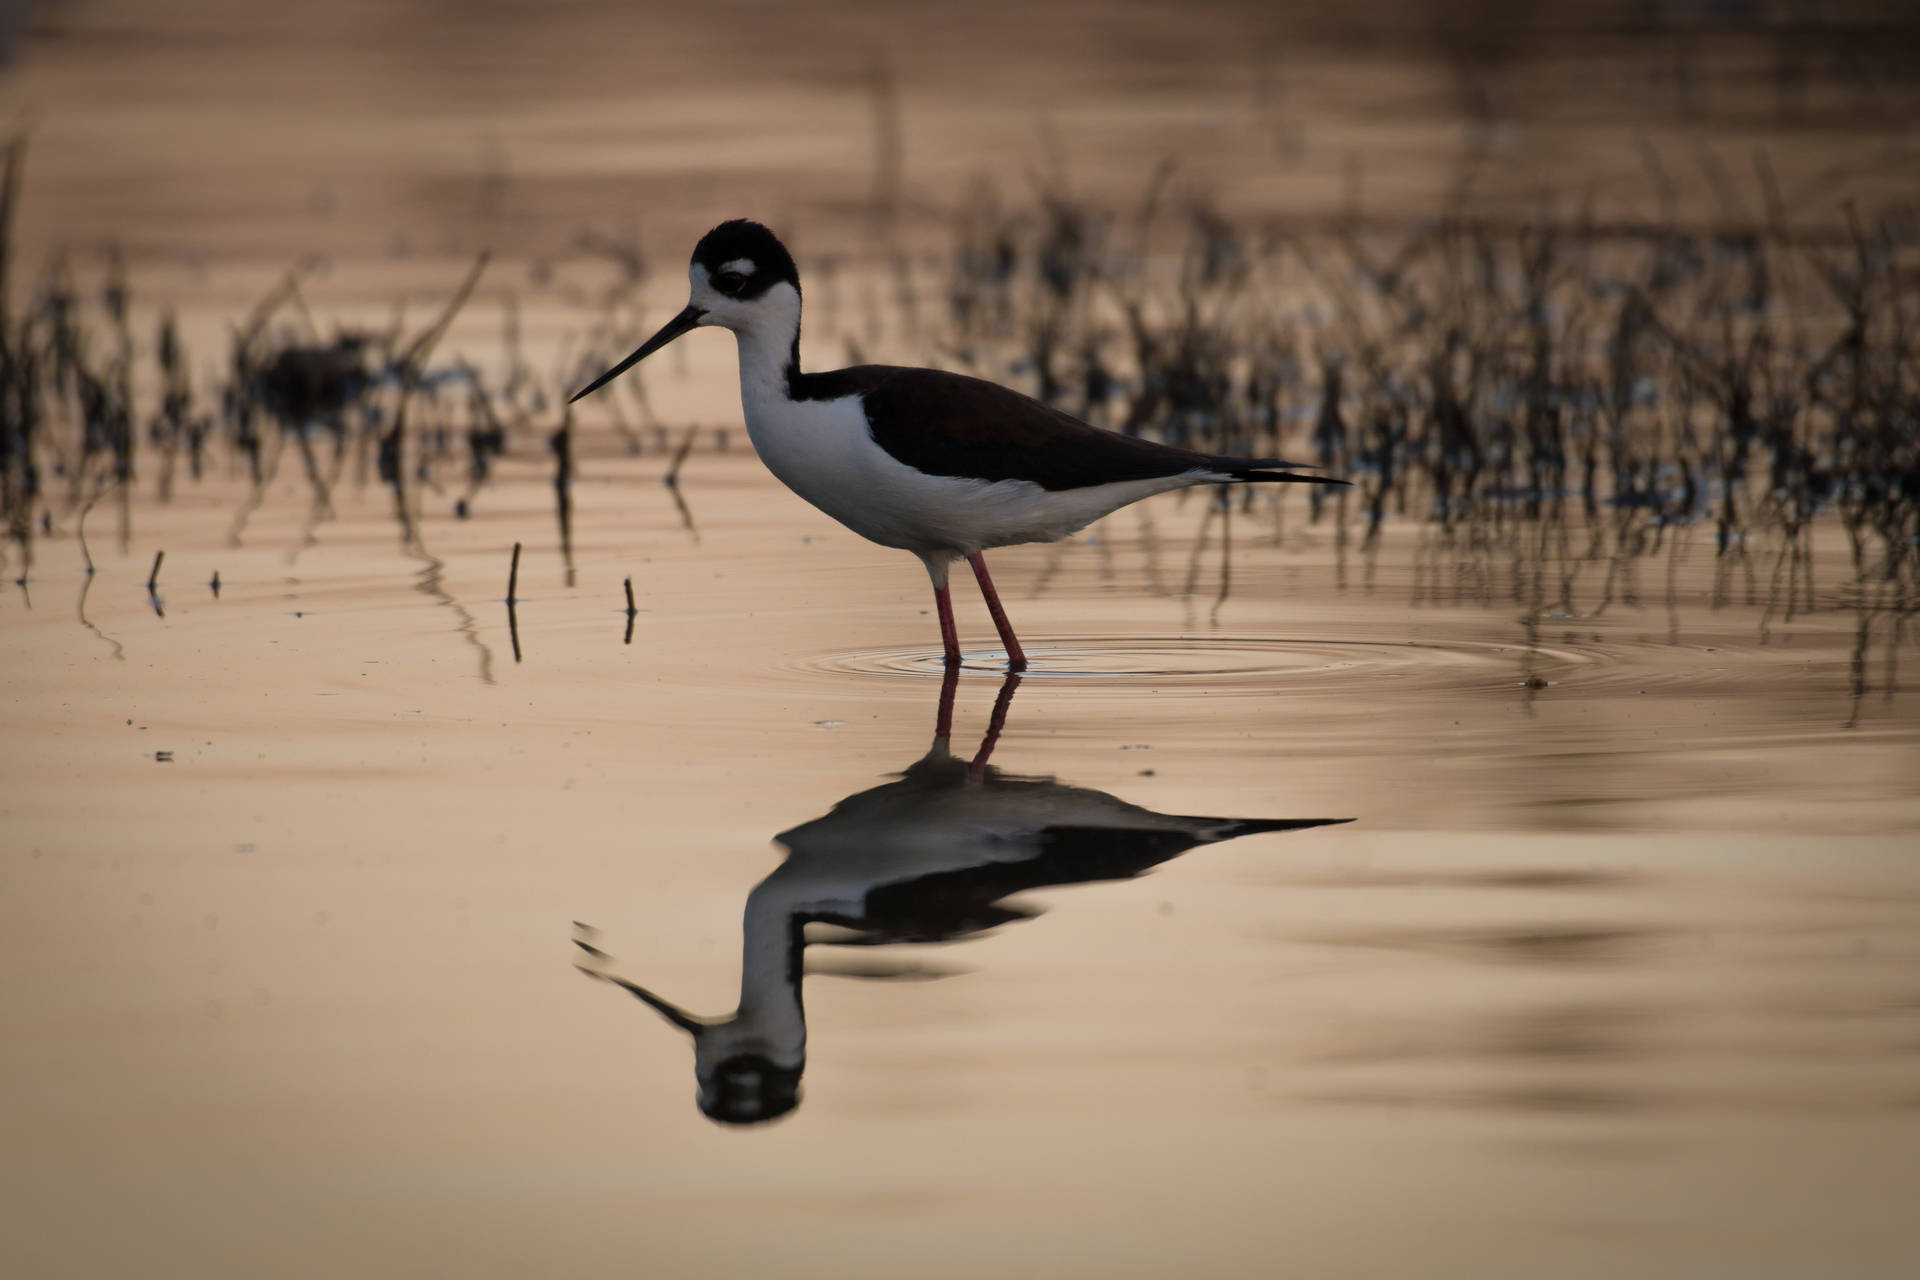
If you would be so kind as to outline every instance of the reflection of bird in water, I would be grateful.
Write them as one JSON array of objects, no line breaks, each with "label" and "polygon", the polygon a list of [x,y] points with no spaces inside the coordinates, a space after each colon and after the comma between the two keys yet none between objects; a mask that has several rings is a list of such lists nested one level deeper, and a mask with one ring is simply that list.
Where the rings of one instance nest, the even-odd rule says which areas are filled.
[{"label": "reflection of bird in water", "polygon": [[579,935],[585,973],[621,986],[693,1037],[700,1108],[715,1121],[747,1123],[773,1119],[798,1105],[806,1038],[801,987],[808,924],[840,926],[834,942],[864,944],[947,941],[1036,914],[1005,899],[1025,889],[1134,877],[1197,846],[1255,833],[1315,827],[1348,819],[1240,819],[1162,814],[1130,805],[1111,795],[1046,778],[1008,775],[986,765],[1020,678],[1006,678],[979,753],[969,762],[948,750],[957,673],[950,668],[943,686],[935,740],[926,755],[887,784],[847,797],[825,815],[776,836],[788,859],[749,893],[744,913],[742,979],[738,1009],[729,1018],[698,1019],[646,989],[606,971],[607,956]]},{"label": "reflection of bird in water", "polygon": [[640,347],[573,397],[577,401],[693,327],[721,326],[736,334],[743,410],[748,434],[763,463],[794,492],[861,536],[920,556],[933,583],[947,665],[962,662],[948,589],[950,564],[965,557],[975,573],[1014,672],[1027,664],[982,559],[985,548],[1062,539],[1118,508],[1155,494],[1199,484],[1278,482],[1340,485],[1348,482],[1290,472],[1303,463],[1206,454],[1097,428],[1037,400],[980,379],[933,369],[867,365],[805,375],[799,368],[801,298],[797,267],[781,241],[759,223],[735,219],[712,229],[695,247],[689,269],[692,296],[687,306]]}]

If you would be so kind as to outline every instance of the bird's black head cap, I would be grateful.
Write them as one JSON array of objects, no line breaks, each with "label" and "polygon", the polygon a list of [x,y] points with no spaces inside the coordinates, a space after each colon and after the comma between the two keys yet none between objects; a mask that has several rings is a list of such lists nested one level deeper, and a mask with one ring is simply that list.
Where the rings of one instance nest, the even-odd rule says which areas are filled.
[{"label": "bird's black head cap", "polygon": [[799,289],[797,268],[789,252],[774,234],[762,224],[744,219],[735,219],[722,223],[703,236],[694,249],[691,261],[706,268],[713,288],[732,297],[748,299],[758,296],[774,285],[783,281]]}]

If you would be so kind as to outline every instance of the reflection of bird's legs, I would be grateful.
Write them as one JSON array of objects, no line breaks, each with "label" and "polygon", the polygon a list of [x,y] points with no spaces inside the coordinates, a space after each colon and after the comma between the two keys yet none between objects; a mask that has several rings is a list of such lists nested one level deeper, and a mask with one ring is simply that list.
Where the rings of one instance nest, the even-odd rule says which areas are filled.
[{"label": "reflection of bird's legs", "polygon": [[970,766],[970,774],[976,781],[984,779],[988,760],[1003,730],[1013,696],[1020,682],[1020,675],[1011,671],[1005,678],[997,697],[990,718],[988,727],[978,752]]},{"label": "reflection of bird's legs", "polygon": [[936,721],[934,750],[944,753],[948,751],[952,732],[952,720],[960,670],[957,665],[946,665],[944,669]]},{"label": "reflection of bird's legs", "polygon": [[983,554],[976,552],[967,558],[973,570],[1009,660],[1008,670],[1015,673],[1025,670],[1028,664],[999,599],[986,566]]}]

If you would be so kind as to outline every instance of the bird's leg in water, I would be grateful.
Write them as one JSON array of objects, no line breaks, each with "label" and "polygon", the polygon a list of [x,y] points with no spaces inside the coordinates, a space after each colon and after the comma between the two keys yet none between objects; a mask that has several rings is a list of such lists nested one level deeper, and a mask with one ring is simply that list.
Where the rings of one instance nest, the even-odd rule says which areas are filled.
[{"label": "bird's leg in water", "polygon": [[1025,670],[1028,664],[999,599],[986,566],[982,553],[976,552],[967,558],[976,577],[1009,660],[1009,671],[1016,673]]},{"label": "bird's leg in water", "polygon": [[957,668],[962,662],[948,584],[941,582],[934,590],[943,644],[944,663],[950,669]]}]

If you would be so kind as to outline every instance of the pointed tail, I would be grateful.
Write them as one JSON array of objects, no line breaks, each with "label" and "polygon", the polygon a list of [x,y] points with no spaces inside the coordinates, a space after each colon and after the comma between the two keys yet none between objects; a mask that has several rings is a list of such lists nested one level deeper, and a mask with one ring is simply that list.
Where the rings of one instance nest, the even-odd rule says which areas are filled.
[{"label": "pointed tail", "polygon": [[1351,486],[1349,480],[1270,469],[1273,467],[1299,465],[1284,463],[1267,463],[1256,460],[1228,459],[1218,459],[1218,469],[1234,481],[1251,482],[1301,483],[1334,486]]}]

